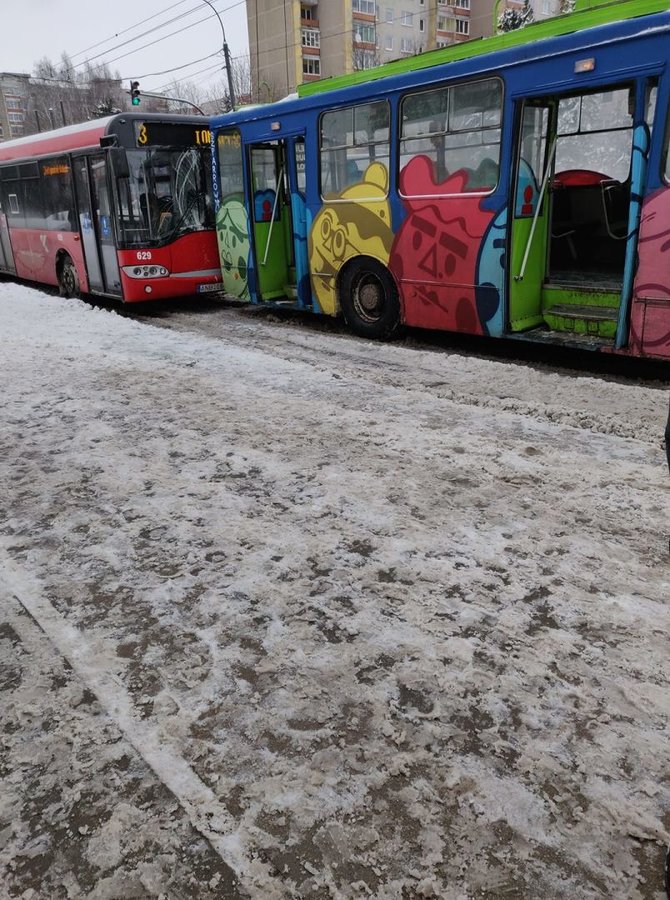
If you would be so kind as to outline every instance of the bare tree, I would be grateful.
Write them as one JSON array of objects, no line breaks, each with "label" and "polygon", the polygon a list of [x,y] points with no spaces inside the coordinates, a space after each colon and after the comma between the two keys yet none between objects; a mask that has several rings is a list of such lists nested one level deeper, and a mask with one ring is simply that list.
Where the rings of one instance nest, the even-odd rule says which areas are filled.
[{"label": "bare tree", "polygon": [[[227,74],[223,71],[205,87],[196,81],[176,80],[169,84],[165,90],[166,96],[176,98],[198,106],[207,114],[211,114],[229,111],[232,106],[229,94]],[[233,59],[231,71],[234,92],[237,107],[254,102],[251,85],[251,70],[249,56]],[[184,105],[170,101],[171,108],[184,112]],[[271,88],[268,90],[265,101],[274,99]]]},{"label": "bare tree", "polygon": [[[93,64],[87,60],[82,66],[75,66],[67,53],[63,53],[57,63],[44,56],[34,65],[34,74],[31,79],[23,133],[28,134],[67,124],[73,124],[104,116],[111,115],[129,108],[129,96],[122,83],[118,72],[113,72],[105,62]],[[143,97],[142,108],[144,112],[164,108],[163,103]]]},{"label": "bare tree", "polygon": [[529,0],[525,0],[523,10],[506,9],[498,19],[498,31],[503,32],[507,32],[522,28],[534,21],[534,14],[531,6]]}]

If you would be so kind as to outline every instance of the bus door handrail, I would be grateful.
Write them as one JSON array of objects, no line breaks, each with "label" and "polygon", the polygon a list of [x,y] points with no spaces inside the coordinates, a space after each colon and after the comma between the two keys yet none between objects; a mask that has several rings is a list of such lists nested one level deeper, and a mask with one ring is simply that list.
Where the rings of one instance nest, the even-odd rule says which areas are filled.
[{"label": "bus door handrail", "polygon": [[544,197],[553,166],[553,162],[558,136],[556,133],[553,141],[547,162],[546,170],[541,187],[538,199],[521,266],[519,274],[514,276],[514,280],[518,282],[523,280],[538,220]]},{"label": "bus door handrail", "polygon": [[267,264],[267,261],[273,229],[275,221],[275,215],[280,191],[280,187],[283,183],[283,174],[284,168],[282,164],[277,181],[277,187],[273,207],[272,214],[264,256],[262,263],[263,267]]}]

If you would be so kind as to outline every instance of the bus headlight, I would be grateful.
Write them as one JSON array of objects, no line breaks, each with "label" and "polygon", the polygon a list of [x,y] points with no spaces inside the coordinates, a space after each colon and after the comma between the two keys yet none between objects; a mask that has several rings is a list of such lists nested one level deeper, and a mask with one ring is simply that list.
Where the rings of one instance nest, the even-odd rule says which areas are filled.
[{"label": "bus headlight", "polygon": [[170,273],[168,269],[159,265],[134,265],[130,266],[125,266],[121,269],[128,277],[138,279],[164,277],[169,276]]}]

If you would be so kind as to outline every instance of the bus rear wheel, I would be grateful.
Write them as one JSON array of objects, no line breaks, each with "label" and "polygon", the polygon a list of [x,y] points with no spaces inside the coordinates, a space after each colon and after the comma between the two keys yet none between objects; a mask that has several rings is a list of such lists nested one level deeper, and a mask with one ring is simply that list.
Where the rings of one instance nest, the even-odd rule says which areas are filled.
[{"label": "bus rear wheel", "polygon": [[78,275],[72,259],[69,255],[65,255],[62,260],[58,270],[58,279],[59,289],[61,296],[76,298],[80,296],[80,284]]},{"label": "bus rear wheel", "polygon": [[346,269],[342,277],[340,296],[340,303],[346,322],[357,335],[372,339],[385,340],[391,337],[400,324],[400,306],[397,288],[393,279],[387,268],[373,259],[368,258],[354,262]]}]

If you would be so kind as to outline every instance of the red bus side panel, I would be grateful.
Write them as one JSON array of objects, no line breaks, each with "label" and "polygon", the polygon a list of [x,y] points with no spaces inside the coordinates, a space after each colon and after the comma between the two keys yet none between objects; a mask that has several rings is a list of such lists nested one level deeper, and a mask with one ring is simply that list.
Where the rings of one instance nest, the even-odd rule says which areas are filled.
[{"label": "red bus side panel", "polygon": [[79,235],[71,232],[43,231],[34,229],[10,228],[10,233],[16,268],[17,277],[50,285],[57,285],[57,261],[59,252],[64,251],[70,255],[78,272],[82,291],[87,291],[88,287],[82,249]]}]

